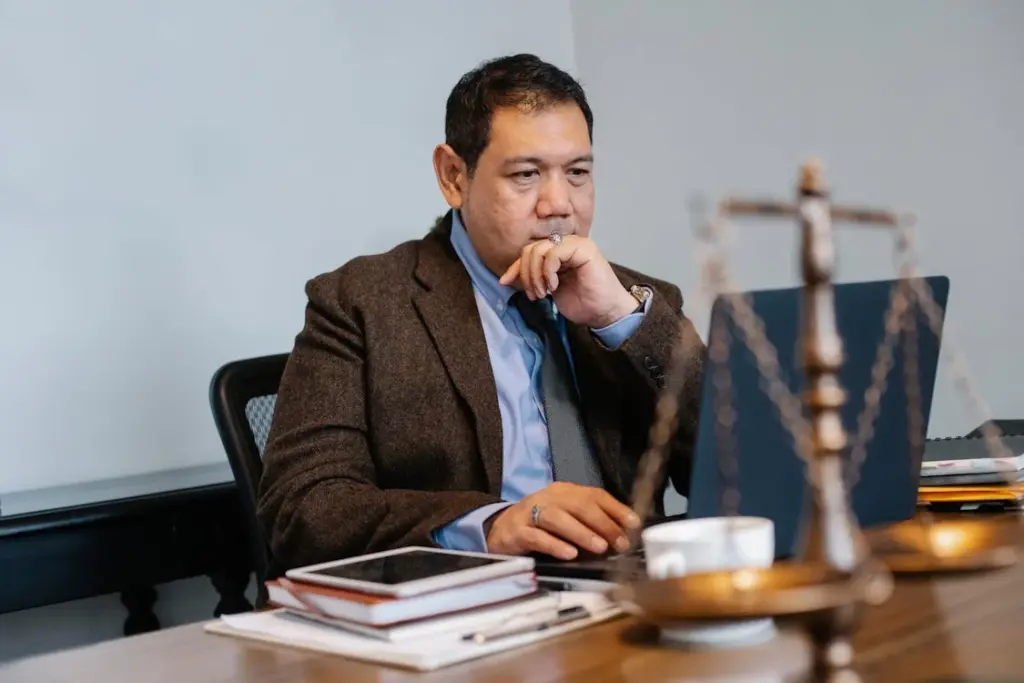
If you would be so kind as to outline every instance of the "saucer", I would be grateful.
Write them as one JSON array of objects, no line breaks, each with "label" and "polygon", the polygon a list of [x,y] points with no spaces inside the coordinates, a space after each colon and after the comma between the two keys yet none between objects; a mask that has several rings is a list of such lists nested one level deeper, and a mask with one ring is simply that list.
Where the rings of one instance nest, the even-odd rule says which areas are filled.
[{"label": "saucer", "polygon": [[764,618],[711,625],[699,625],[693,622],[673,621],[661,621],[655,622],[659,628],[661,641],[668,644],[684,646],[688,648],[717,649],[744,647],[763,644],[773,639],[778,632],[773,618]]}]

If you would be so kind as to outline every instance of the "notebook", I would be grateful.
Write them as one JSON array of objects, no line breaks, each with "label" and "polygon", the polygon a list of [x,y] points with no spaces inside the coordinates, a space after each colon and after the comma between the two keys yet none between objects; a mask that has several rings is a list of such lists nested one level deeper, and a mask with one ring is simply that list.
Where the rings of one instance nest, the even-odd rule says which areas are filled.
[{"label": "notebook", "polygon": [[623,612],[619,606],[600,593],[582,592],[560,593],[560,608],[583,607],[590,611],[589,617],[572,621],[547,629],[481,643],[463,640],[466,633],[461,629],[419,639],[397,642],[387,642],[324,626],[290,614],[283,609],[222,616],[220,620],[208,622],[203,628],[206,632],[296,648],[419,671],[430,671],[552,638],[604,622],[620,616]]},{"label": "notebook", "polygon": [[[1000,436],[1000,441],[1014,456],[1003,458],[993,458],[987,446],[986,439],[978,436],[931,439],[926,441],[921,470],[921,478],[927,481],[930,477],[960,475],[978,475],[1020,472],[1024,467],[1024,435]],[[922,486],[928,482],[922,481]]]},{"label": "notebook", "polygon": [[1024,484],[1017,483],[1006,486],[976,486],[932,487],[922,486],[919,492],[920,500],[929,503],[941,503],[945,502],[960,503],[1005,502],[1019,502],[1024,500]]},{"label": "notebook", "polygon": [[374,626],[322,616],[302,609],[285,608],[289,613],[314,622],[360,635],[390,642],[399,642],[419,639],[454,630],[471,631],[489,623],[502,623],[523,617],[552,613],[558,609],[560,601],[557,595],[544,591],[539,591],[529,596],[478,608],[448,613],[438,616],[382,626]]},{"label": "notebook", "polygon": [[[536,576],[532,572],[484,581],[456,588],[404,598],[376,595],[306,583],[292,582],[290,587],[277,580],[266,583],[270,602],[277,606],[300,609],[317,610],[324,616],[372,625],[387,625],[501,602],[529,595],[537,590]],[[292,591],[300,592],[297,597]]]}]

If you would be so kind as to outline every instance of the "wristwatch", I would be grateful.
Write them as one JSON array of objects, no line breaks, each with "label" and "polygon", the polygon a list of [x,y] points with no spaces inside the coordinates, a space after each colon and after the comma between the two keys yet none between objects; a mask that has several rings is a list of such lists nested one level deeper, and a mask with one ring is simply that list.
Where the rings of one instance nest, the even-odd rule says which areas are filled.
[{"label": "wristwatch", "polygon": [[628,289],[629,293],[638,301],[638,307],[632,312],[635,314],[643,311],[645,307],[647,300],[654,294],[650,288],[633,284]]}]

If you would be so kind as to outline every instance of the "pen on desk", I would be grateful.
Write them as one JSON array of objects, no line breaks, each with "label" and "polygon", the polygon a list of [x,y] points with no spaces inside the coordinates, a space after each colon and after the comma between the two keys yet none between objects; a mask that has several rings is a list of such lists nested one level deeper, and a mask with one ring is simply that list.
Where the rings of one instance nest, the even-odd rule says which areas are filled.
[{"label": "pen on desk", "polygon": [[544,578],[538,578],[537,581],[540,586],[547,589],[562,592],[569,592],[575,590],[573,584],[567,581],[562,581]]},{"label": "pen on desk", "polygon": [[589,611],[583,605],[559,610],[556,617],[538,622],[531,623],[516,627],[471,633],[463,636],[463,640],[483,644],[504,638],[544,631],[557,626],[591,616]]}]

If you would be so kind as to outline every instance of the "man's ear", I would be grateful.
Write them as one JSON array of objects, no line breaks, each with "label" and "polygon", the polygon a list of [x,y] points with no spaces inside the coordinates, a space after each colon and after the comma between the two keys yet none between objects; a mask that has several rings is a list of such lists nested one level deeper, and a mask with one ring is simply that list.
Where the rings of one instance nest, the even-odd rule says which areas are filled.
[{"label": "man's ear", "polygon": [[438,185],[448,204],[455,209],[460,209],[463,205],[468,184],[468,176],[466,164],[448,144],[441,144],[435,147],[433,154],[433,164]]}]

